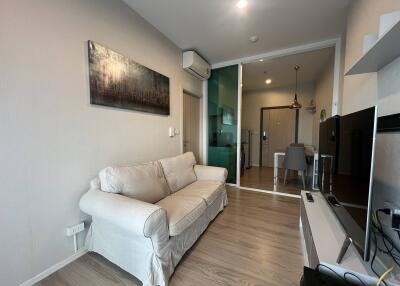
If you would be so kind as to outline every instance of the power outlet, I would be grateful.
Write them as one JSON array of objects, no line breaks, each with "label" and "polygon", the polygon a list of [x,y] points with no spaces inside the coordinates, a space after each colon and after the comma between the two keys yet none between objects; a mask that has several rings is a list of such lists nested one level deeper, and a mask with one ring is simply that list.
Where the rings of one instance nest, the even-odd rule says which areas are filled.
[{"label": "power outlet", "polygon": [[84,222],[83,222],[81,223],[80,223],[76,225],[69,227],[66,229],[66,235],[68,236],[72,236],[83,231],[84,229]]},{"label": "power outlet", "polygon": [[400,231],[400,211],[399,209],[395,209],[394,211],[393,209],[392,216],[392,229],[396,231]]},{"label": "power outlet", "polygon": [[389,202],[385,201],[387,202],[384,202],[384,206],[385,208],[389,208],[391,211],[390,221],[388,221],[388,225],[387,226],[392,228],[392,229],[396,231],[400,231],[400,206],[395,203]]}]

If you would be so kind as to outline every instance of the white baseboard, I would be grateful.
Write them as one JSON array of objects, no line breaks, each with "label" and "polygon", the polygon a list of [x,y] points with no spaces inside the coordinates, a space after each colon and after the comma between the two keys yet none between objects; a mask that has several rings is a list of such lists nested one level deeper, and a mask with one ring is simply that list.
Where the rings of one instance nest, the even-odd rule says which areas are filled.
[{"label": "white baseboard", "polygon": [[226,183],[227,186],[235,187],[239,186],[237,184],[233,183]]},{"label": "white baseboard", "polygon": [[265,193],[275,195],[288,197],[300,199],[301,196],[299,195],[297,195],[285,193],[274,191],[265,190],[240,186],[241,187],[237,187],[237,188],[250,191]]},{"label": "white baseboard", "polygon": [[79,250],[71,256],[56,264],[50,267],[32,278],[26,281],[19,285],[20,286],[30,286],[35,284],[52,274],[58,270],[82,256],[88,252],[88,250],[83,248]]}]

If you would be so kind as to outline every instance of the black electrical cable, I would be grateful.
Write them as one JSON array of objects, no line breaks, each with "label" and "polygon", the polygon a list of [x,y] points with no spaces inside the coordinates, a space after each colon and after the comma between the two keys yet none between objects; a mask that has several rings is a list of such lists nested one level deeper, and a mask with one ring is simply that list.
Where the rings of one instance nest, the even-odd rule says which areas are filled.
[{"label": "black electrical cable", "polygon": [[[381,235],[381,233],[380,233],[378,228],[373,221],[372,228],[373,229],[375,229],[377,233]],[[378,250],[383,253],[385,254],[389,254],[389,252],[382,248],[378,246]],[[393,249],[393,245],[392,248],[388,251],[392,251]]]},{"label": "black electrical cable", "polygon": [[366,285],[358,276],[353,273],[349,272],[345,272],[344,275],[344,279],[347,285],[348,280],[347,282],[346,275],[349,275],[356,278],[361,284],[361,285],[366,286]]},{"label": "black electrical cable", "polygon": [[[376,257],[377,252],[378,248],[377,237],[375,231],[372,231],[372,232],[374,236],[375,247],[374,249],[373,256],[371,260],[371,266],[370,264],[371,269],[376,276],[378,277],[382,276],[374,269],[373,264]],[[387,286],[387,284],[384,280],[382,281],[385,286]]]},{"label": "black electrical cable", "polygon": [[[400,255],[393,252],[394,248],[393,243],[390,243],[390,249],[385,250],[378,245],[378,250],[382,253],[387,254],[385,255],[390,255],[389,251],[390,252],[392,252],[392,255],[398,259],[400,260]],[[378,227],[374,224],[371,226],[376,229],[376,231],[380,236],[382,240],[386,239],[378,229]]]},{"label": "black electrical cable", "polygon": [[[375,275],[379,278],[381,275],[375,270],[373,265],[377,254],[378,250],[386,254],[390,255],[395,263],[400,266],[399,262],[396,260],[400,260],[400,256],[392,252],[396,251],[400,254],[399,250],[396,246],[393,241],[384,231],[378,213],[381,212],[388,214],[389,209],[380,209],[376,211],[376,216],[378,225],[372,224],[372,228],[371,231],[373,235],[374,246],[374,250],[370,265],[371,269]],[[345,276],[351,276],[355,278],[360,282],[362,286],[366,285],[358,276],[350,272],[345,272],[343,277],[331,268],[323,264],[318,264],[316,268],[320,272],[320,267],[324,267],[333,273],[341,280],[347,285],[349,283]],[[378,246],[377,232],[381,237],[386,250],[383,249]],[[386,286],[388,286],[386,282],[384,280],[380,281]],[[400,240],[400,232],[397,232],[398,236]]]},{"label": "black electrical cable", "polygon": [[[381,222],[380,220],[379,213],[381,212],[385,214],[389,214],[387,212],[388,209],[378,209],[376,212],[376,216],[378,223],[378,230],[380,233],[382,237],[382,241],[387,251],[395,263],[399,266],[400,266],[400,262],[397,260],[400,260],[397,256],[393,254],[393,249],[395,249],[399,254],[400,252],[400,251],[396,246],[391,238],[383,231],[383,227]],[[390,250],[388,244],[392,247]]]},{"label": "black electrical cable", "polygon": [[[345,285],[349,285],[349,281],[346,278],[347,275],[354,277],[360,282],[362,286],[366,286],[366,285],[362,279],[355,274],[350,272],[345,272],[343,276],[343,277],[334,270],[326,265],[322,264],[318,264],[316,268],[317,271],[320,272],[320,267],[323,267],[327,269],[331,272],[335,274],[340,280],[344,282]],[[383,281],[386,286],[387,286],[385,282]]]},{"label": "black electrical cable", "polygon": [[[399,264],[400,259],[399,255],[394,252],[393,250],[399,252],[397,247],[394,244],[393,240],[383,231],[383,227],[381,222],[379,218],[378,212],[377,210],[376,214],[379,225],[380,226],[376,227],[379,231],[379,233],[381,236],[382,241],[386,249],[386,251],[383,250],[382,252],[390,256],[394,262],[397,266],[400,266],[400,262]],[[378,249],[381,250],[381,249],[378,245]]]},{"label": "black electrical cable", "polygon": [[[387,235],[383,234],[380,233],[383,244],[385,245],[386,251],[382,251],[386,254],[390,255],[396,264],[399,266],[400,262],[397,260],[400,260],[400,256],[394,252],[394,250],[398,252],[399,252],[395,246],[393,240],[389,237]],[[391,247],[390,249],[388,248]]]},{"label": "black electrical cable", "polygon": [[377,237],[375,231],[372,231],[372,233],[374,237],[374,247],[375,245],[374,249],[373,254],[371,261],[371,269],[378,278],[380,276],[375,270],[373,267],[374,260],[375,260],[378,248],[377,243]]},{"label": "black electrical cable", "polygon": [[345,283],[346,283],[346,280],[344,278],[331,268],[323,264],[318,264],[316,268],[319,273],[320,271],[320,269],[318,268],[323,267],[329,270],[333,273],[341,280]]}]

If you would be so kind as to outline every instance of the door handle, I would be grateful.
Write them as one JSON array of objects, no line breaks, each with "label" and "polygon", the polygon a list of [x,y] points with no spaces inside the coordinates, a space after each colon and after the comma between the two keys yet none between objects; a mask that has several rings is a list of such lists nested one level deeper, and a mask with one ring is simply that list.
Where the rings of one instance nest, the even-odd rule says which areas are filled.
[{"label": "door handle", "polygon": [[267,138],[267,133],[264,129],[262,137],[264,142],[265,141],[266,141],[268,137]]}]

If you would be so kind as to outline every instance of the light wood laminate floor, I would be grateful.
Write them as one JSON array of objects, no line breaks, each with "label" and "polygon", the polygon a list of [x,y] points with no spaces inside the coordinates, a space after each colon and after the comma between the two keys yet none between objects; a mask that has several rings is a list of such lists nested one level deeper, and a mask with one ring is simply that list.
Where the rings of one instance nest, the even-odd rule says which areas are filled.
[{"label": "light wood laminate floor", "polygon": [[[299,285],[303,264],[303,259],[299,226],[299,199],[228,188],[229,205],[225,209],[210,225],[194,246],[189,250],[180,263],[170,281],[170,286],[177,286],[244,285],[248,286],[257,285]],[[99,255],[90,253],[83,256],[40,282],[35,286],[86,286],[141,285],[139,281],[132,276],[106,260]]]},{"label": "light wood laminate floor", "polygon": [[[243,176],[241,176],[241,186],[246,187],[259,189],[273,191],[273,168],[269,167],[256,167],[254,166],[249,169],[246,169]],[[301,179],[295,171],[290,171],[288,177],[287,183],[285,184],[283,183],[284,173],[284,169],[280,168],[278,174],[278,180],[277,191],[283,193],[287,193],[296,195],[300,195],[301,191],[303,187]],[[311,189],[311,178],[308,178],[306,185],[306,189]]]}]

